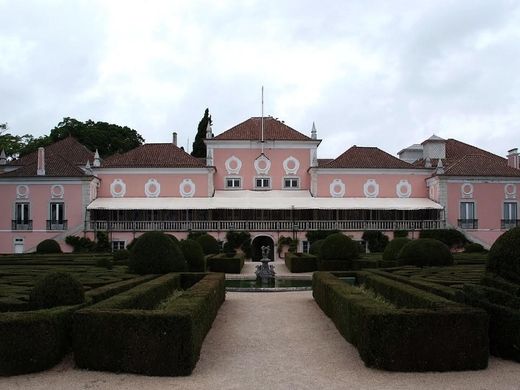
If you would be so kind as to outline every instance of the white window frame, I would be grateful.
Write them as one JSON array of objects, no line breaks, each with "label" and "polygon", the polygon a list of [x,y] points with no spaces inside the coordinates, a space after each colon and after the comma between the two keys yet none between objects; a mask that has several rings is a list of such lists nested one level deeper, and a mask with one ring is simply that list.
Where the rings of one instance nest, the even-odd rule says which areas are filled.
[{"label": "white window frame", "polygon": [[[64,202],[50,202],[49,207],[49,221],[51,221],[51,224],[62,224],[64,223],[62,222],[66,220],[65,213],[65,206]],[[53,208],[57,208],[56,209],[55,215],[57,216],[57,219],[53,219]],[[59,213],[61,207],[61,221],[60,223]]]},{"label": "white window frame", "polygon": [[307,240],[302,240],[302,253],[309,253],[310,247],[311,246],[309,241]]},{"label": "white window frame", "polygon": [[[288,190],[295,190],[300,189],[300,178],[297,176],[287,176],[282,178],[282,188]],[[296,186],[286,186],[286,180],[295,181],[296,181]]]},{"label": "white window frame", "polygon": [[[27,222],[31,220],[31,207],[30,202],[15,202],[14,213],[14,218],[13,218],[16,222],[20,221],[22,225],[25,222]],[[21,206],[20,208],[21,212],[21,216],[22,217],[18,218],[18,207]],[[26,213],[23,206],[26,205],[27,207],[27,211]],[[27,212],[27,216],[25,215]]]},{"label": "white window frame", "polygon": [[112,252],[119,250],[125,249],[126,247],[126,241],[124,240],[119,240],[115,239],[117,240],[112,240],[111,243]]},{"label": "white window frame", "polygon": [[[515,220],[519,219],[518,216],[518,203],[514,201],[505,201],[503,205],[503,219],[506,220]],[[512,213],[513,209],[515,213],[513,217]],[[507,208],[507,216],[506,213],[506,206]]]},{"label": "white window frame", "polygon": [[[227,189],[233,190],[237,190],[242,189],[242,177],[233,176],[229,176],[224,178],[224,187]],[[228,186],[228,180],[230,180],[234,181],[238,180],[238,186]]]},{"label": "white window frame", "polygon": [[[257,190],[269,190],[273,187],[271,187],[272,180],[270,176],[257,176],[255,177],[254,178],[254,189]],[[263,180],[261,181],[268,180],[268,186],[257,186],[257,180]]]}]

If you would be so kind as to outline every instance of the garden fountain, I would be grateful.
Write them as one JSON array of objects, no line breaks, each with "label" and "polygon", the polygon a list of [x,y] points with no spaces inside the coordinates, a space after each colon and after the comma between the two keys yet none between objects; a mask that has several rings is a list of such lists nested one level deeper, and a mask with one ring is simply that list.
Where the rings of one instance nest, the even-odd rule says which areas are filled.
[{"label": "garden fountain", "polygon": [[269,254],[270,246],[262,246],[261,248],[262,256],[261,260],[261,264],[256,267],[255,273],[257,277],[257,281],[261,281],[262,285],[271,283],[269,282],[274,282],[275,276],[274,266],[267,264],[273,260],[269,260]]}]

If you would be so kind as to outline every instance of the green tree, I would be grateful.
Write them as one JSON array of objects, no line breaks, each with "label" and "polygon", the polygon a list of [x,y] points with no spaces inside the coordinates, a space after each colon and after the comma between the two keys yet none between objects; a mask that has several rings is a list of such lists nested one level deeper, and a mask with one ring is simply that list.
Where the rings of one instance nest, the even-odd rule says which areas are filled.
[{"label": "green tree", "polygon": [[5,133],[9,128],[7,123],[0,123],[0,151],[4,150],[5,153],[8,160],[10,160],[18,157],[20,150],[24,148],[28,143],[33,141],[34,139],[33,135],[26,134],[22,136],[10,134],[12,133]]},{"label": "green tree", "polygon": [[30,140],[20,151],[20,155],[24,155],[36,150],[41,146],[46,146],[52,143],[63,139],[69,136],[73,136],[81,143],[93,151],[97,149],[102,157],[106,157],[115,153],[123,153],[132,149],[144,143],[144,139],[137,131],[126,126],[121,126],[104,122],[96,122],[89,120],[82,122],[74,118],[66,117],[55,127],[51,131],[49,135]]},{"label": "green tree", "polygon": [[206,133],[208,124],[212,125],[212,121],[211,116],[208,108],[206,108],[203,117],[199,123],[196,136],[192,146],[192,150],[191,155],[195,157],[206,157],[206,146],[203,141],[206,137]]}]

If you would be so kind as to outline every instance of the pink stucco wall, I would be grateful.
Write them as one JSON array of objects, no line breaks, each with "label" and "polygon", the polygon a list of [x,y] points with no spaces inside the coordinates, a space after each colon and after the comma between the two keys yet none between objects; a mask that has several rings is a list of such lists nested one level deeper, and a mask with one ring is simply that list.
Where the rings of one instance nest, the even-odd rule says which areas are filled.
[{"label": "pink stucco wall", "polygon": [[[257,175],[254,165],[254,161],[261,155],[261,149],[214,149],[214,162],[217,169],[214,183],[217,190],[225,189],[225,178],[229,176],[236,177],[242,177],[242,189],[247,190],[254,189],[254,177],[263,175]],[[310,149],[301,149],[265,149],[264,154],[271,162],[270,172],[265,176],[271,176],[271,189],[276,190],[284,189],[282,181],[284,177],[300,177],[300,189],[309,189],[310,181],[307,171],[310,165]],[[295,175],[286,175],[283,165],[284,160],[291,156],[295,158],[300,162],[299,169]],[[241,171],[237,174],[228,174],[225,164],[226,160],[233,156],[241,160],[242,164]]]},{"label": "pink stucco wall", "polygon": [[[471,183],[473,186],[473,195],[464,197],[461,191],[461,187],[466,183],[460,182],[448,183],[448,213],[447,218],[449,223],[454,226],[457,226],[457,220],[460,219],[460,202],[475,202],[475,218],[478,219],[478,229],[500,229],[501,218],[503,220],[503,205],[505,201],[510,202],[518,202],[518,199],[506,199],[504,189],[505,183]],[[468,186],[465,191],[468,192]],[[520,185],[516,186],[520,189]]]},{"label": "pink stucco wall", "polygon": [[[16,199],[16,190],[17,184],[0,184],[0,192],[2,199],[2,203],[5,207],[0,215],[0,253],[9,253],[14,251],[13,242],[14,238],[24,238],[24,249],[27,250],[34,247],[43,240],[49,238],[54,238],[63,234],[65,231],[46,231],[46,222],[50,217],[50,208],[49,204],[52,202],[63,202],[65,206],[65,218],[68,223],[68,229],[71,230],[79,226],[83,226],[83,222],[82,214],[84,207],[82,203],[82,184],[66,184],[62,182],[46,182],[39,184],[28,184],[29,190],[29,195],[27,199]],[[33,231],[11,231],[11,222],[14,218],[14,208],[16,202],[26,203],[30,203],[30,218],[33,222]],[[63,185],[64,191],[63,199],[52,199],[50,190],[53,184],[58,184]],[[22,182],[18,184],[26,184]]]},{"label": "pink stucco wall", "polygon": [[375,180],[379,186],[379,192],[378,197],[383,198],[393,198],[397,197],[396,192],[396,185],[402,180],[407,180],[412,187],[412,191],[410,197],[428,197],[428,192],[425,181],[428,176],[422,175],[400,174],[334,174],[319,173],[318,176],[318,197],[331,197],[330,190],[330,184],[336,179],[340,179],[345,185],[345,197],[365,197],[363,185],[370,179]]},{"label": "pink stucco wall", "polygon": [[126,185],[126,192],[125,197],[146,197],[145,190],[145,185],[149,179],[156,179],[160,184],[160,197],[181,197],[179,190],[180,183],[185,179],[191,179],[195,186],[195,197],[208,197],[208,175],[203,173],[199,174],[112,174],[105,174],[101,173],[99,176],[101,183],[98,192],[98,197],[112,197],[110,190],[111,183],[116,179],[121,179]]}]

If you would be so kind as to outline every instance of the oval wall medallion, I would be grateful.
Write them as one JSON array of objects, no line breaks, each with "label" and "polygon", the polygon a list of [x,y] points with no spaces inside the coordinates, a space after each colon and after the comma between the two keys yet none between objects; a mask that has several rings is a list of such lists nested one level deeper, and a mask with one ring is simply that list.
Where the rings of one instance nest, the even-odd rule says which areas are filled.
[{"label": "oval wall medallion", "polygon": [[17,185],[16,190],[16,195],[17,199],[27,199],[29,196],[29,189],[28,185]]},{"label": "oval wall medallion", "polygon": [[196,188],[195,183],[190,179],[185,179],[180,183],[179,187],[179,191],[182,197],[191,197],[195,194]]},{"label": "oval wall medallion", "polygon": [[409,198],[411,195],[412,191],[412,187],[408,180],[400,180],[398,184],[396,186],[396,193],[399,198]]},{"label": "oval wall medallion", "polygon": [[50,191],[52,200],[53,199],[62,199],[64,195],[64,189],[63,185],[52,185]]},{"label": "oval wall medallion", "polygon": [[230,156],[225,162],[225,167],[227,171],[228,174],[239,174],[240,170],[242,166],[242,161],[238,158],[235,156]]},{"label": "oval wall medallion", "polygon": [[150,178],[146,183],[144,187],[144,190],[147,197],[157,197],[159,196],[161,187],[159,182],[154,178]]},{"label": "oval wall medallion", "polygon": [[465,183],[461,185],[461,192],[462,198],[473,198],[474,187],[473,184],[469,183]]},{"label": "oval wall medallion", "polygon": [[373,198],[377,197],[379,193],[379,184],[373,179],[368,179],[363,186],[364,194],[366,197]]},{"label": "oval wall medallion", "polygon": [[110,190],[112,197],[114,197],[118,198],[123,197],[126,193],[126,185],[122,179],[114,179],[114,180],[110,185]]},{"label": "oval wall medallion", "polygon": [[342,180],[340,179],[335,179],[330,183],[329,187],[329,191],[331,196],[337,198],[343,197],[344,196],[346,191],[346,187]]},{"label": "oval wall medallion", "polygon": [[516,199],[517,192],[517,188],[515,184],[509,183],[504,186],[504,190],[506,199]]},{"label": "oval wall medallion", "polygon": [[283,161],[283,167],[287,175],[291,174],[293,175],[297,174],[298,170],[299,170],[300,164],[299,160],[292,156],[290,156]]},{"label": "oval wall medallion", "polygon": [[254,162],[254,166],[257,173],[258,174],[268,174],[271,166],[271,161],[263,154],[257,158]]}]

